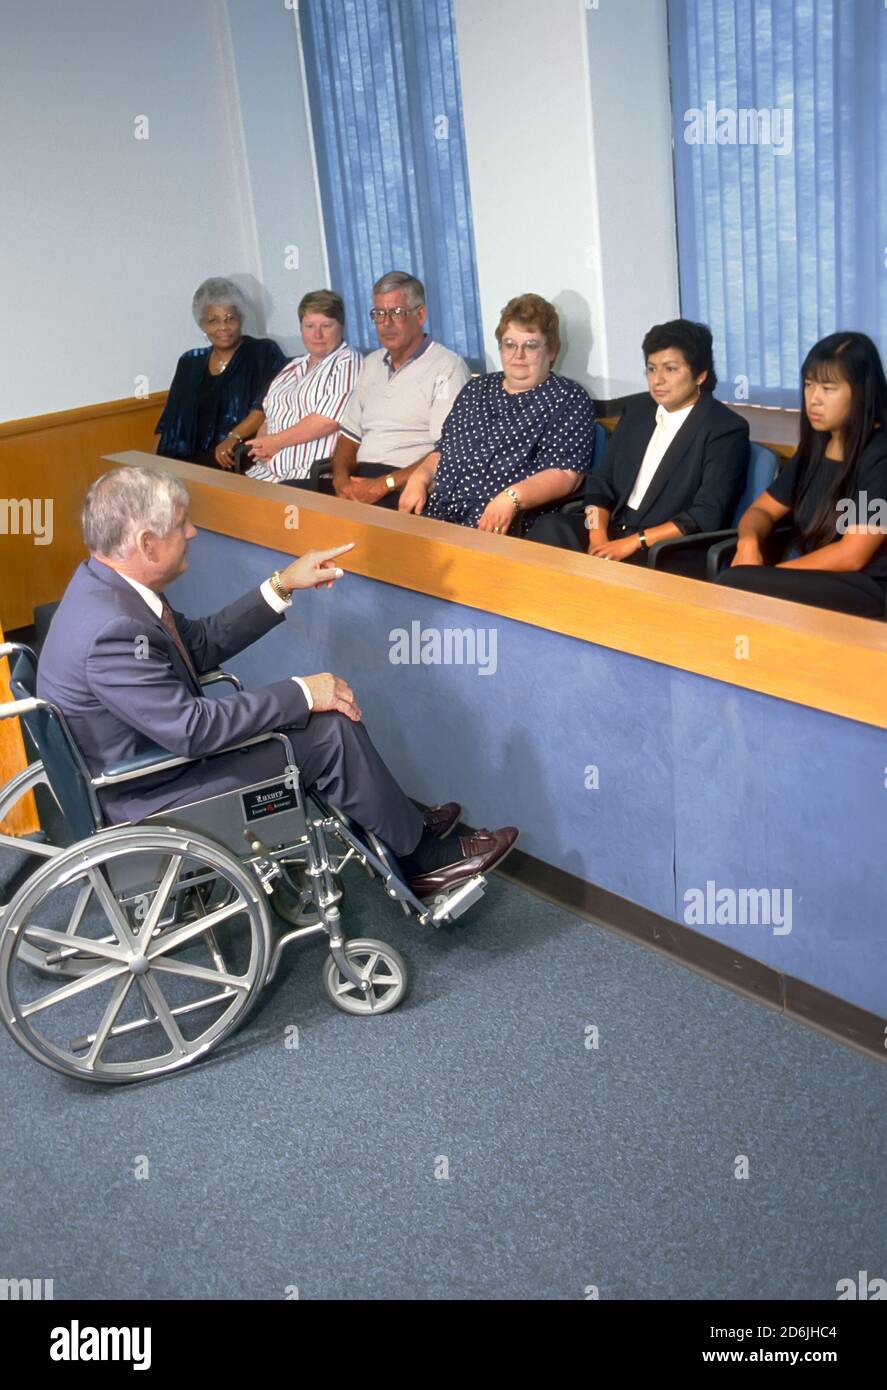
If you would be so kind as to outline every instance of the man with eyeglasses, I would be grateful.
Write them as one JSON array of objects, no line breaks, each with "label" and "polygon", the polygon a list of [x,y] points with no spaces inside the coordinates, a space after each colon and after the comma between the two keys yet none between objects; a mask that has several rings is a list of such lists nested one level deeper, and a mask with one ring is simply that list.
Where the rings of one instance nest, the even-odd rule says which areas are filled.
[{"label": "man with eyeglasses", "polygon": [[350,500],[396,507],[401,489],[418,466],[431,458],[447,415],[470,374],[462,359],[423,332],[427,316],[424,285],[412,275],[395,270],[384,275],[373,287],[374,306],[369,315],[375,323],[381,347],[365,359],[353,394],[340,425],[340,434],[332,460],[332,487],[336,495]]}]

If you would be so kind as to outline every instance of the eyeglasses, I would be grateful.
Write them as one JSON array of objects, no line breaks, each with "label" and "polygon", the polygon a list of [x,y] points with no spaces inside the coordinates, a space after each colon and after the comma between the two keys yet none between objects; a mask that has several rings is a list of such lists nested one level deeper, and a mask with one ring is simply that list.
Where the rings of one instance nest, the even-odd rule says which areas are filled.
[{"label": "eyeglasses", "polygon": [[409,314],[422,307],[420,304],[411,308],[405,308],[399,307],[388,309],[381,309],[375,308],[369,311],[369,317],[374,322],[382,322],[389,318],[395,322],[399,322]]},{"label": "eyeglasses", "polygon": [[512,356],[523,354],[530,356],[538,355],[545,348],[545,342],[537,340],[529,340],[519,344],[513,340],[506,338],[501,341],[500,350],[503,355]]},{"label": "eyeglasses", "polygon": [[221,317],[217,316],[210,317],[204,320],[204,325],[210,327],[227,326],[234,323],[239,323],[239,316],[235,314],[227,314]]}]

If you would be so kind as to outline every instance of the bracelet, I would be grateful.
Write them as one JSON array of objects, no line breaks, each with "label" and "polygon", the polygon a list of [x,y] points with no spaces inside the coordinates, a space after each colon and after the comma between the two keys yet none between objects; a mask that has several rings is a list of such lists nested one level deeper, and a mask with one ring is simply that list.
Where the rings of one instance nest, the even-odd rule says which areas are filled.
[{"label": "bracelet", "polygon": [[228,437],[232,437],[236,439],[240,443],[244,442],[243,438],[234,431],[230,431]]},{"label": "bracelet", "polygon": [[522,505],[518,496],[512,487],[509,487],[504,490],[505,495],[509,497],[513,504],[515,511],[515,515],[521,511]]},{"label": "bracelet", "polygon": [[289,602],[291,599],[291,592],[283,587],[281,580],[279,570],[275,570],[269,581],[273,592],[282,600]]}]

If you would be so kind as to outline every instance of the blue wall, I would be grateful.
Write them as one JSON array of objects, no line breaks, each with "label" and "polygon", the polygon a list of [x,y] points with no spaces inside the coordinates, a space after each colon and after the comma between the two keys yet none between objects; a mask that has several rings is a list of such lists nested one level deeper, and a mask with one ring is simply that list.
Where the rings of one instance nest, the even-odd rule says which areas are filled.
[{"label": "blue wall", "polygon": [[[409,793],[424,802],[460,799],[471,825],[519,824],[522,850],[682,923],[687,889],[773,889],[792,893],[791,933],[775,935],[772,925],[703,926],[695,928],[777,969],[887,1017],[887,931],[883,904],[887,839],[887,733],[583,642],[350,574],[331,591],[298,595],[285,625],[229,665],[251,686],[290,674],[331,670],[351,681],[377,745]],[[189,550],[191,568],[170,591],[174,605],[194,616],[214,611],[269,575],[282,557],[252,545],[202,531]],[[391,664],[389,634],[418,620],[423,627],[495,629],[497,669],[487,676],[466,665]],[[586,768],[597,766],[599,789],[586,788]]]}]

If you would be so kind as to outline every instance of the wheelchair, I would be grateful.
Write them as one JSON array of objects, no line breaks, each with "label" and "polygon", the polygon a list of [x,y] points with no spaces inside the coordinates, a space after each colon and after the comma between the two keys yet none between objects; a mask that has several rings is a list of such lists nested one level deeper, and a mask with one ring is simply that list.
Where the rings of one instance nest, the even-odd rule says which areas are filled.
[{"label": "wheelchair", "polygon": [[[343,871],[353,862],[380,884],[387,898],[425,927],[452,923],[484,895],[485,879],[480,874],[425,903],[413,895],[388,847],[301,785],[291,742],[282,730],[250,738],[236,748],[278,739],[286,756],[286,767],[276,776],[153,814],[137,824],[106,824],[97,794],[99,789],[189,763],[158,747],[92,777],[59,707],[36,696],[36,658],[26,645],[0,643],[0,657],[12,657],[11,701],[0,705],[0,718],[20,717],[37,759],[0,790],[0,822],[34,792],[43,832],[31,840],[0,833],[0,844],[42,862],[21,880],[0,913],[0,1018],[13,1039],[37,1061],[71,1078],[102,1083],[138,1082],[179,1070],[207,1055],[244,1023],[277,972],[284,949],[294,941],[325,934],[330,948],[322,969],[322,986],[333,1005],[351,1015],[388,1013],[402,1001],[409,983],[406,962],[396,949],[376,939],[346,939],[342,924]],[[240,689],[238,678],[218,670],[200,678],[205,687],[224,681]],[[272,920],[271,907],[284,924],[282,933]]]}]

